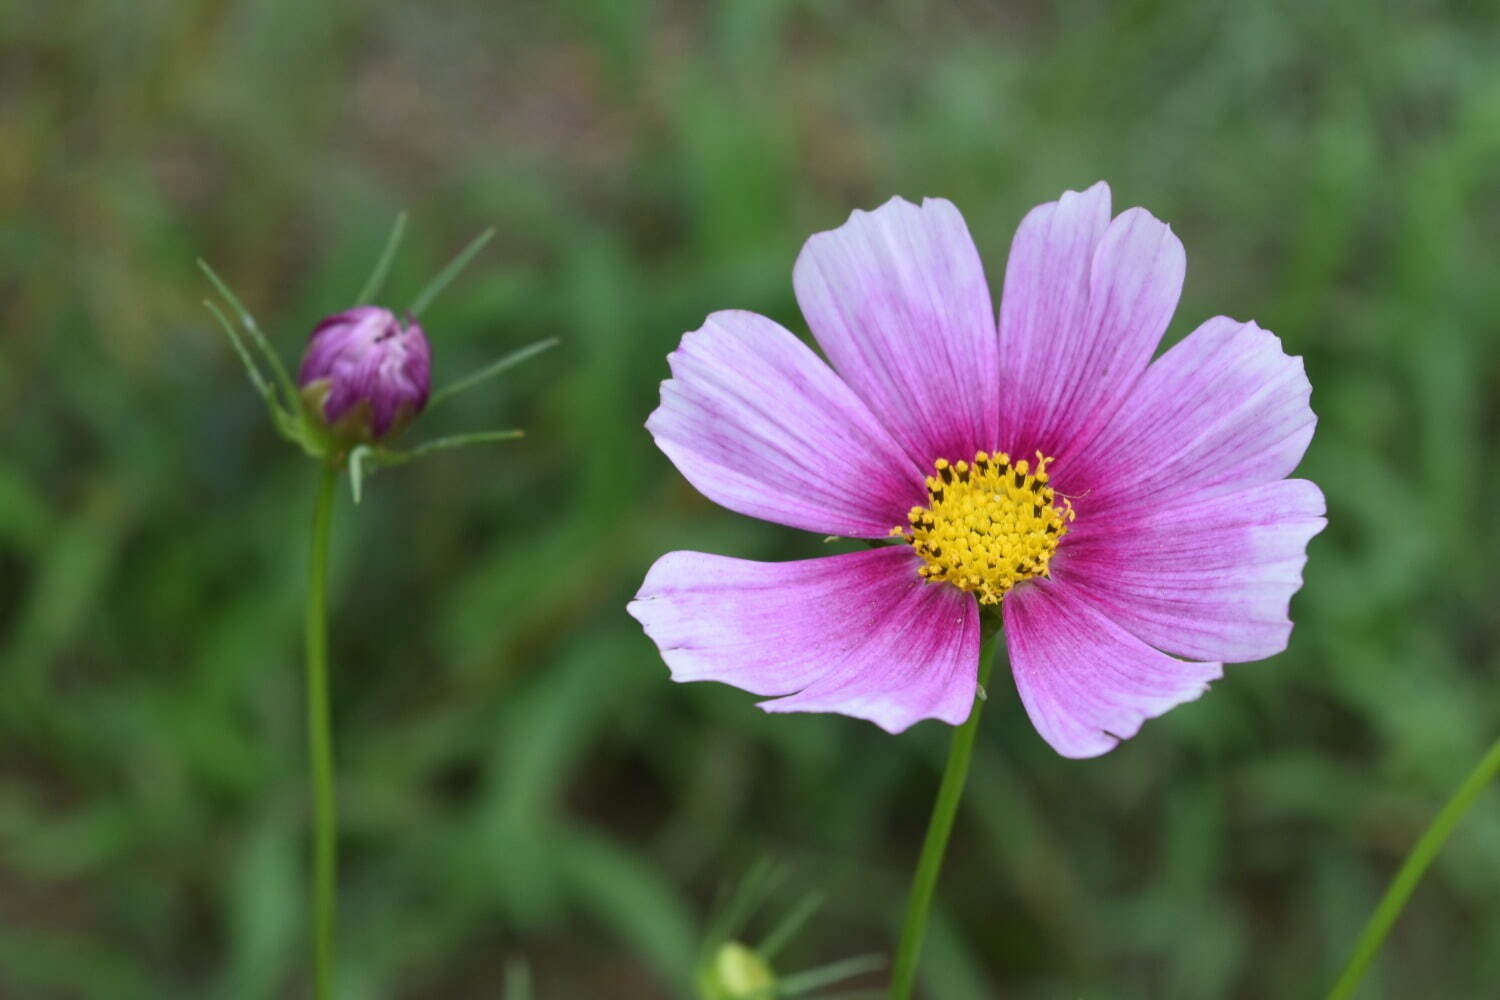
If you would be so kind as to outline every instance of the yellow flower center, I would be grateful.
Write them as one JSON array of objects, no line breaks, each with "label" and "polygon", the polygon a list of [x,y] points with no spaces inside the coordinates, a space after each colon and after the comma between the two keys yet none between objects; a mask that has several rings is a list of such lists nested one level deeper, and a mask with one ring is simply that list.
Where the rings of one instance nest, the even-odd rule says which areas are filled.
[{"label": "yellow flower center", "polygon": [[904,538],[925,563],[918,572],[926,582],[945,582],[976,594],[982,604],[998,604],[1010,587],[1023,580],[1048,574],[1049,562],[1075,513],[1065,497],[1057,507],[1054,490],[1049,487],[1046,465],[1053,460],[1038,452],[1034,471],[1026,459],[1012,463],[1007,453],[990,454],[980,451],[972,462],[936,460],[936,474],[925,479],[930,504],[910,509],[907,526],[893,527],[890,535]]}]

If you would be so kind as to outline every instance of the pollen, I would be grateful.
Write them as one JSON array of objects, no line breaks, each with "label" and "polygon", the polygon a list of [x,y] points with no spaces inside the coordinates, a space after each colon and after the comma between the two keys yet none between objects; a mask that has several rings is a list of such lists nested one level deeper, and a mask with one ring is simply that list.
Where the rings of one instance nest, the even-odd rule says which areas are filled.
[{"label": "pollen", "polygon": [[1049,574],[1049,562],[1075,514],[1067,498],[1058,498],[1048,483],[1047,465],[1053,460],[1037,451],[1035,465],[1025,459],[1013,462],[1008,454],[979,452],[969,461],[936,460],[935,473],[926,479],[929,505],[910,509],[908,524],[892,528],[890,535],[903,538],[924,561],[918,573],[929,583],[945,582],[975,594],[982,604],[999,604],[1007,591],[1020,581]]}]

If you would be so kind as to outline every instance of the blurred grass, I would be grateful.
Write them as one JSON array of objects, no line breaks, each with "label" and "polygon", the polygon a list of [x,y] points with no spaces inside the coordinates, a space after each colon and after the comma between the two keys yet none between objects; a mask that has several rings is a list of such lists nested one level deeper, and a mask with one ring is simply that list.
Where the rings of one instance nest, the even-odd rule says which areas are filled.
[{"label": "blurred grass", "polygon": [[[314,471],[277,441],[201,300],[200,254],[229,278],[290,360],[317,317],[349,304],[398,208],[413,212],[409,239],[386,287],[402,302],[479,228],[498,226],[497,241],[427,315],[439,384],[532,340],[557,335],[564,346],[444,409],[426,431],[524,425],[526,440],[377,477],[357,513],[344,500],[336,519],[334,667],[345,842],[342,924],[345,997],[493,996],[524,954],[536,997],[655,997],[681,987],[715,888],[764,854],[792,863],[833,901],[785,957],[788,969],[889,945],[946,736],[930,722],[898,740],[839,717],[763,717],[743,693],[673,684],[622,607],[657,553],[687,546],[764,559],[813,555],[819,541],[717,511],[682,482],[641,429],[675,340],[717,307],[755,308],[800,330],[789,270],[802,239],[894,194],[950,196],[965,211],[997,290],[1012,229],[1029,206],[1098,179],[1174,224],[1191,261],[1174,339],[1217,311],[1259,320],[1307,358],[1321,424],[1303,469],[1329,495],[1331,528],[1314,543],[1290,651],[1247,667],[1101,761],[1064,762],[1041,745],[1009,690],[996,692],[944,884],[927,982],[933,998],[1314,996],[1331,978],[1400,856],[1500,725],[1496,501],[1500,501],[1500,13],[1493,4],[989,4],[896,2],[286,4],[0,0],[0,727],[0,995],[26,997],[296,997],[302,970],[304,825],[297,616]],[[1466,820],[1398,927],[1363,996],[1485,997],[1500,980],[1500,804],[1491,793]]]}]

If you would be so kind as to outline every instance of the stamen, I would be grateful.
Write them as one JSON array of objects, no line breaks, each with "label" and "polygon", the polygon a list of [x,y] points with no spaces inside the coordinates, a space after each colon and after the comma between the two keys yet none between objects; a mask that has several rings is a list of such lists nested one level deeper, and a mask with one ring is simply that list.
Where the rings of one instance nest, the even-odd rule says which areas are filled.
[{"label": "stamen", "polygon": [[926,477],[929,506],[912,508],[907,517],[909,525],[892,527],[891,536],[904,538],[924,561],[918,572],[925,582],[946,582],[975,594],[982,604],[998,604],[1008,590],[1021,580],[1048,575],[1050,560],[1075,513],[1068,498],[1058,498],[1048,484],[1047,465],[1053,460],[1037,451],[1035,467],[1025,458],[1012,464],[1007,453],[976,452],[973,462],[939,459],[933,464],[937,475]]}]

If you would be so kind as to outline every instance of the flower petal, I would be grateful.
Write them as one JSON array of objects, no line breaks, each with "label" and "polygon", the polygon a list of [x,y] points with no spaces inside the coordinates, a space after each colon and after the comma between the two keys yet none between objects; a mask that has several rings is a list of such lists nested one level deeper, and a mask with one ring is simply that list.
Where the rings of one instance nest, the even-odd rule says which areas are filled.
[{"label": "flower petal", "polygon": [[1076,502],[1080,521],[1168,491],[1177,497],[1201,491],[1224,492],[1282,479],[1294,470],[1311,439],[1316,419],[1308,404],[1311,392],[1301,359],[1286,355],[1277,336],[1255,325],[1217,316],[1206,322],[1150,366],[1118,417],[1067,467],[1059,461],[1054,479],[1058,489],[1071,494],[1089,494]]},{"label": "flower petal", "polygon": [[998,408],[998,349],[991,298],[980,258],[960,212],[946,199],[926,199],[920,207],[895,197],[873,212],[855,211],[842,227],[810,237],[794,267],[794,288],[811,330],[837,371],[855,389],[923,471],[937,458],[962,459],[995,446]]},{"label": "flower petal", "polygon": [[1292,626],[1288,613],[1290,598],[1300,588],[1308,541],[1326,525],[1324,496],[1316,485],[1304,480],[1281,480],[1237,491],[1189,498],[1099,520],[1079,519],[1053,564],[1057,582],[1082,588],[1106,615],[1148,644],[1176,655],[1230,662],[1258,660],[1285,650]]},{"label": "flower petal", "polygon": [[656,642],[676,681],[715,680],[761,695],[791,695],[761,704],[768,711],[836,712],[873,721],[890,732],[899,732],[921,719],[936,718],[957,725],[967,718],[975,697],[980,634],[978,608],[972,597],[952,587],[925,584],[917,574],[918,560],[906,546],[889,547],[787,563],[764,563],[693,552],[671,552],[654,563],[629,611]]},{"label": "flower petal", "polygon": [[1018,692],[1039,735],[1066,757],[1092,757],[1108,752],[1121,740],[1135,735],[1143,721],[1199,696],[1222,672],[1222,664],[1179,661],[1153,649],[1104,615],[1081,591],[1056,580],[1036,579],[1013,589],[1002,603],[1007,643]]},{"label": "flower petal", "polygon": [[1000,314],[1001,384],[1001,445],[1015,454],[1039,449],[1064,461],[1107,423],[1148,365],[1177,305],[1185,274],[1185,253],[1168,226],[1136,207],[1109,221],[1110,191],[1102,182],[1080,194],[1068,192],[1059,201],[1036,207],[1023,221],[1012,244]]},{"label": "flower petal", "polygon": [[729,311],[712,314],[701,329],[687,334],[669,357],[673,378],[661,384],[661,404],[646,423],[660,448],[699,491],[721,505],[747,515],[813,531],[853,537],[883,537],[904,520],[909,507],[925,501],[921,471],[912,464],[861,401],[809,347],[773,321],[749,312]]}]

